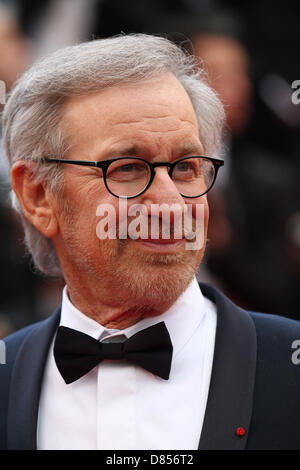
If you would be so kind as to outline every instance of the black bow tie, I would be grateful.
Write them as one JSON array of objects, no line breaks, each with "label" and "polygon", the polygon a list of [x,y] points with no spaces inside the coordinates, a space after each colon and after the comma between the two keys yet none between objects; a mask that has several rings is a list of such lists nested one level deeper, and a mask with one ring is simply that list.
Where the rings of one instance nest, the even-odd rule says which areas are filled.
[{"label": "black bow tie", "polygon": [[68,384],[74,382],[87,373],[105,359],[116,360],[125,359],[131,361],[154,374],[159,376],[164,379],[168,379],[170,372],[173,348],[168,331],[164,322],[160,322],[137,333],[123,342],[115,343],[108,343],[100,342],[93,338],[79,331],[67,327],[61,326],[58,329],[55,341],[54,350],[54,355],[57,366],[64,380]]}]

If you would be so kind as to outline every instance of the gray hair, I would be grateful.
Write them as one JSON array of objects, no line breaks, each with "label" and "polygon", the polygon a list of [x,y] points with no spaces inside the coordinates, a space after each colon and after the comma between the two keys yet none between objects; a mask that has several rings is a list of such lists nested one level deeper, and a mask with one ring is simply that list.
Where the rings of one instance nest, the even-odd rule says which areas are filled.
[{"label": "gray hair", "polygon": [[[172,73],[183,86],[189,96],[199,123],[200,137],[206,155],[215,156],[219,150],[221,135],[224,119],[223,106],[213,90],[206,84],[204,72],[196,64],[194,58],[168,40],[162,37],[140,34],[132,34],[91,41],[61,49],[36,63],[18,80],[4,108],[2,119],[4,144],[10,167],[19,160],[29,160],[37,163],[36,177],[46,179],[52,191],[59,193],[62,187],[62,172],[59,166],[54,166],[38,164],[42,157],[48,155],[60,157],[64,155],[68,148],[67,138],[62,129],[61,109],[67,97],[95,92],[107,87],[123,83],[149,80],[167,72]],[[21,216],[25,232],[25,242],[37,268],[42,272],[50,276],[62,276],[61,269],[52,240],[44,236],[26,219],[16,198],[13,193],[13,205]]]}]

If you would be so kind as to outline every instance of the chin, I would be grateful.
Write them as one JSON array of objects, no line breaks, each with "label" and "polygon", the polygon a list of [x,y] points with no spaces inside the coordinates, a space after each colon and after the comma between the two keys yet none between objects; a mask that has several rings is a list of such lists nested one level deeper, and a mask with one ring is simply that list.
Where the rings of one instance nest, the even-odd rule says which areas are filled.
[{"label": "chin", "polygon": [[186,269],[182,270],[174,270],[164,271],[161,275],[156,277],[152,276],[146,276],[147,281],[148,279],[147,294],[145,291],[142,298],[147,299],[147,302],[154,308],[161,310],[165,310],[173,304],[181,294],[185,291],[195,274],[194,269]]},{"label": "chin", "polygon": [[140,250],[125,249],[121,254],[118,265],[118,269],[115,272],[115,280],[119,286],[124,286],[131,299],[139,304],[150,305],[154,308],[164,305],[170,306],[181,294],[187,287],[195,275],[203,256],[204,250],[194,251],[182,250],[174,254],[150,253],[144,252]]},{"label": "chin", "polygon": [[127,268],[126,270],[121,267],[116,273],[114,281],[119,287],[120,294],[120,286],[124,286],[122,290],[124,294],[133,306],[146,310],[153,310],[161,313],[170,307],[185,290],[196,274],[198,263],[192,262],[188,262],[170,255],[165,255],[152,258],[146,263],[132,263],[131,269]]}]

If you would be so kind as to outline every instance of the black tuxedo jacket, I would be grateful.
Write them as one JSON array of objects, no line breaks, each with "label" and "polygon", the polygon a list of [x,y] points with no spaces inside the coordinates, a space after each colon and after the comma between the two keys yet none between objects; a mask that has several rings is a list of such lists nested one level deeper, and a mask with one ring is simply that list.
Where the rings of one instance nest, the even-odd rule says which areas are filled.
[{"label": "black tuxedo jacket", "polygon": [[[217,305],[217,326],[214,359],[208,401],[198,449],[300,449],[300,365],[293,364],[292,357],[293,351],[292,346],[293,341],[300,338],[300,322],[277,316],[248,312],[238,307],[216,289],[208,285],[200,284],[203,294]],[[39,399],[45,363],[50,345],[59,323],[60,309],[55,314],[43,321],[29,326],[6,338],[6,364],[0,365],[0,449],[36,449],[36,437]],[[241,437],[235,432],[239,428],[243,428],[246,432]]]}]

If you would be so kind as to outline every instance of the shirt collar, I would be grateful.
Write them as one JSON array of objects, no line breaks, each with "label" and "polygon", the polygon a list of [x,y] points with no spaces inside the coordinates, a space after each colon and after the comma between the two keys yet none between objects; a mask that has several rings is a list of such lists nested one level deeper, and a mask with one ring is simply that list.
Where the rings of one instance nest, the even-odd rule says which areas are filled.
[{"label": "shirt collar", "polygon": [[96,339],[103,339],[109,336],[113,336],[121,334],[129,337],[141,330],[163,321],[168,329],[173,346],[173,354],[174,356],[181,350],[191,337],[202,320],[205,314],[204,302],[204,298],[196,279],[194,278],[187,288],[167,311],[158,316],[146,318],[123,330],[107,329],[97,322],[79,311],[71,302],[67,293],[67,285],[63,290],[61,316],[60,325],[75,329],[84,333]]}]

